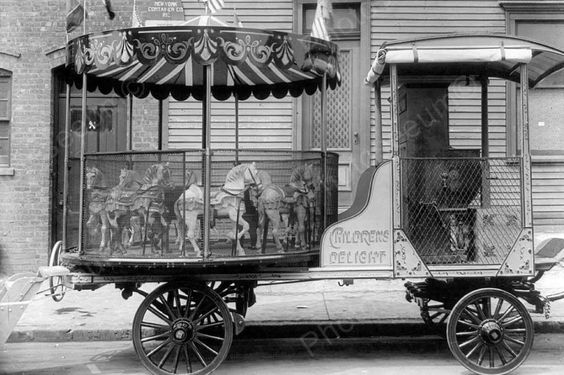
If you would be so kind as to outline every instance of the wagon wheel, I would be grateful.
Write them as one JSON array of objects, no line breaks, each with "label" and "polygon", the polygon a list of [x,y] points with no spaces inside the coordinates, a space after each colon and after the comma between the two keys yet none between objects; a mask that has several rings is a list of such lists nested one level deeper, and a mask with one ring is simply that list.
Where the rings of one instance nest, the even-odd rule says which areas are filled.
[{"label": "wagon wheel", "polygon": [[532,349],[534,329],[532,320],[530,315],[522,303],[513,295],[503,290],[491,288],[484,288],[472,292],[466,295],[454,306],[447,323],[447,339],[449,347],[455,358],[466,368],[478,374],[506,374],[514,370],[524,362]]},{"label": "wagon wheel", "polygon": [[425,324],[429,327],[436,330],[444,328],[446,322],[451,310],[446,308],[443,302],[436,301],[428,299],[424,299],[423,305],[420,309],[421,316]]},{"label": "wagon wheel", "polygon": [[[63,278],[60,276],[53,276],[49,278],[49,285],[50,289],[51,297],[54,301],[59,302],[63,299],[66,292],[66,288],[63,284]],[[61,265],[61,259],[60,255],[62,250],[62,241],[57,241],[51,250],[49,256],[49,266],[57,266]]]},{"label": "wagon wheel", "polygon": [[227,356],[233,339],[233,324],[230,312],[220,296],[207,286],[199,283],[186,282],[179,284],[171,283],[160,286],[148,295],[137,310],[133,323],[133,341],[135,350],[144,366],[153,374],[209,374],[219,366]]}]

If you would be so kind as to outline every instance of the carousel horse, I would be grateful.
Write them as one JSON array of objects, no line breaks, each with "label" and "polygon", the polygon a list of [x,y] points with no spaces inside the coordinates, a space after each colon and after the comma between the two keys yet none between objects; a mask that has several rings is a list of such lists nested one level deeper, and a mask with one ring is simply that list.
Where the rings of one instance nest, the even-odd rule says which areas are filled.
[{"label": "carousel horse", "polygon": [[[233,222],[233,231],[227,236],[236,242],[237,255],[245,255],[245,251],[241,245],[240,240],[249,229],[249,224],[243,219],[244,207],[242,201],[244,193],[249,187],[254,186],[260,188],[261,184],[255,163],[240,164],[232,168],[226,176],[225,182],[220,190],[211,193],[210,202],[216,217],[227,217]],[[203,187],[192,182],[184,193],[175,203],[175,210],[178,222],[186,225],[179,225],[179,246],[181,256],[185,256],[185,238],[187,237],[193,247],[197,257],[201,257],[201,252],[197,242],[198,216],[203,214],[204,208],[204,196]],[[204,249],[205,257],[209,256],[209,249]],[[238,225],[242,226],[242,230],[238,231]]]},{"label": "carousel horse", "polygon": [[310,224],[315,213],[315,184],[319,182],[314,180],[313,165],[308,163],[297,167],[291,172],[290,183],[282,187],[273,184],[271,179],[267,172],[261,171],[259,176],[263,184],[263,188],[259,190],[257,201],[257,209],[259,217],[257,241],[257,247],[262,248],[263,234],[265,230],[266,218],[272,223],[272,233],[278,251],[282,253],[284,247],[280,238],[281,215],[287,229],[283,241],[288,244],[292,228],[297,224],[295,248],[306,248],[308,242],[306,236],[306,224],[309,215]]},{"label": "carousel horse", "polygon": [[85,225],[89,228],[90,235],[93,236],[100,231],[101,235],[101,239],[99,248],[101,252],[108,246],[109,236],[109,224],[105,209],[106,202],[109,194],[109,189],[106,183],[103,173],[97,167],[86,167],[86,187],[88,206],[89,217]]},{"label": "carousel horse", "polygon": [[111,238],[110,255],[116,250],[122,253],[126,253],[122,240],[124,236],[124,229],[128,229],[132,232],[125,246],[130,247],[137,233],[142,233],[141,227],[145,226],[144,235],[140,235],[143,243],[147,237],[151,240],[152,249],[162,250],[167,242],[168,223],[165,216],[164,191],[170,187],[170,169],[167,164],[155,164],[147,169],[142,178],[135,170],[121,169],[119,184],[111,189],[106,205],[106,211],[112,234]]}]

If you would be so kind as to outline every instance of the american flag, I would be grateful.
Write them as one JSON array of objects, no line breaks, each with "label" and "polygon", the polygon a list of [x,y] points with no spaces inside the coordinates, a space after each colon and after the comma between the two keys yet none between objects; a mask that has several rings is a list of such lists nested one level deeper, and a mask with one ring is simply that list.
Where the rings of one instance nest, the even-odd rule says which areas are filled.
[{"label": "american flag", "polygon": [[330,36],[328,30],[328,23],[330,23],[332,14],[332,6],[330,0],[317,0],[317,6],[312,28],[311,36],[314,37],[326,40],[330,40]]},{"label": "american flag", "polygon": [[210,13],[215,14],[216,12],[224,7],[224,0],[202,0]]}]

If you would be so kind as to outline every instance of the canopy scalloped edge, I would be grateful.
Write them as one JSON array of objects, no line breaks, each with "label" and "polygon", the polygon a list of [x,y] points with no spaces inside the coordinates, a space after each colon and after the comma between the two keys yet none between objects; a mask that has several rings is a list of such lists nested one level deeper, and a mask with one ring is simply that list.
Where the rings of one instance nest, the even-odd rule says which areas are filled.
[{"label": "canopy scalloped edge", "polygon": [[151,93],[156,99],[164,99],[170,95],[177,100],[184,100],[191,96],[201,101],[205,90],[203,77],[204,65],[212,66],[212,94],[216,99],[224,100],[235,94],[243,100],[253,95],[260,100],[270,96],[283,97],[289,94],[295,97],[303,93],[312,94],[321,86],[322,78],[326,74],[329,89],[334,89],[340,82],[337,46],[333,43],[315,38],[289,33],[245,28],[210,26],[170,26],[118,30],[81,36],[69,42],[67,58],[67,81],[80,88],[82,84],[81,74],[86,73],[88,77],[88,90],[98,89],[103,93],[114,91],[119,95],[125,96],[129,94],[142,98]]}]

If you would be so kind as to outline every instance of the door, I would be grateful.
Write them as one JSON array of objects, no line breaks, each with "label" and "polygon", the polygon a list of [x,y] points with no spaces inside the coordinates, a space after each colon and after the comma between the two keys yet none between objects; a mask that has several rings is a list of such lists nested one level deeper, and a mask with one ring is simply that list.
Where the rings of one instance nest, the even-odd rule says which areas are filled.
[{"label": "door", "polygon": [[[79,190],[75,185],[80,183],[80,152],[81,130],[81,91],[73,90],[71,96],[71,121],[69,134],[65,137],[65,84],[59,84],[55,109],[53,147],[54,152],[53,185],[52,214],[53,212],[52,243],[62,239],[63,231],[63,210],[64,152],[65,138],[69,143],[69,155],[68,176],[70,189],[67,199],[68,208],[67,229],[67,246],[77,245],[79,217]],[[87,104],[87,132],[85,142],[85,152],[102,152],[123,151],[127,150],[127,122],[126,99],[113,96],[104,96],[99,93],[89,93]]]},{"label": "door", "polygon": [[[363,142],[370,135],[368,125],[360,121],[360,96],[362,82],[360,64],[360,40],[355,40],[337,41],[339,48],[339,63],[342,81],[340,86],[334,90],[327,90],[327,105],[326,142],[328,151],[339,153],[338,179],[339,183],[339,210],[341,211],[351,206],[355,193],[355,187],[361,173],[368,167],[370,151],[368,142]],[[312,96],[306,96],[303,103],[303,142],[304,149],[318,150],[321,146],[321,94],[317,93]]]}]

